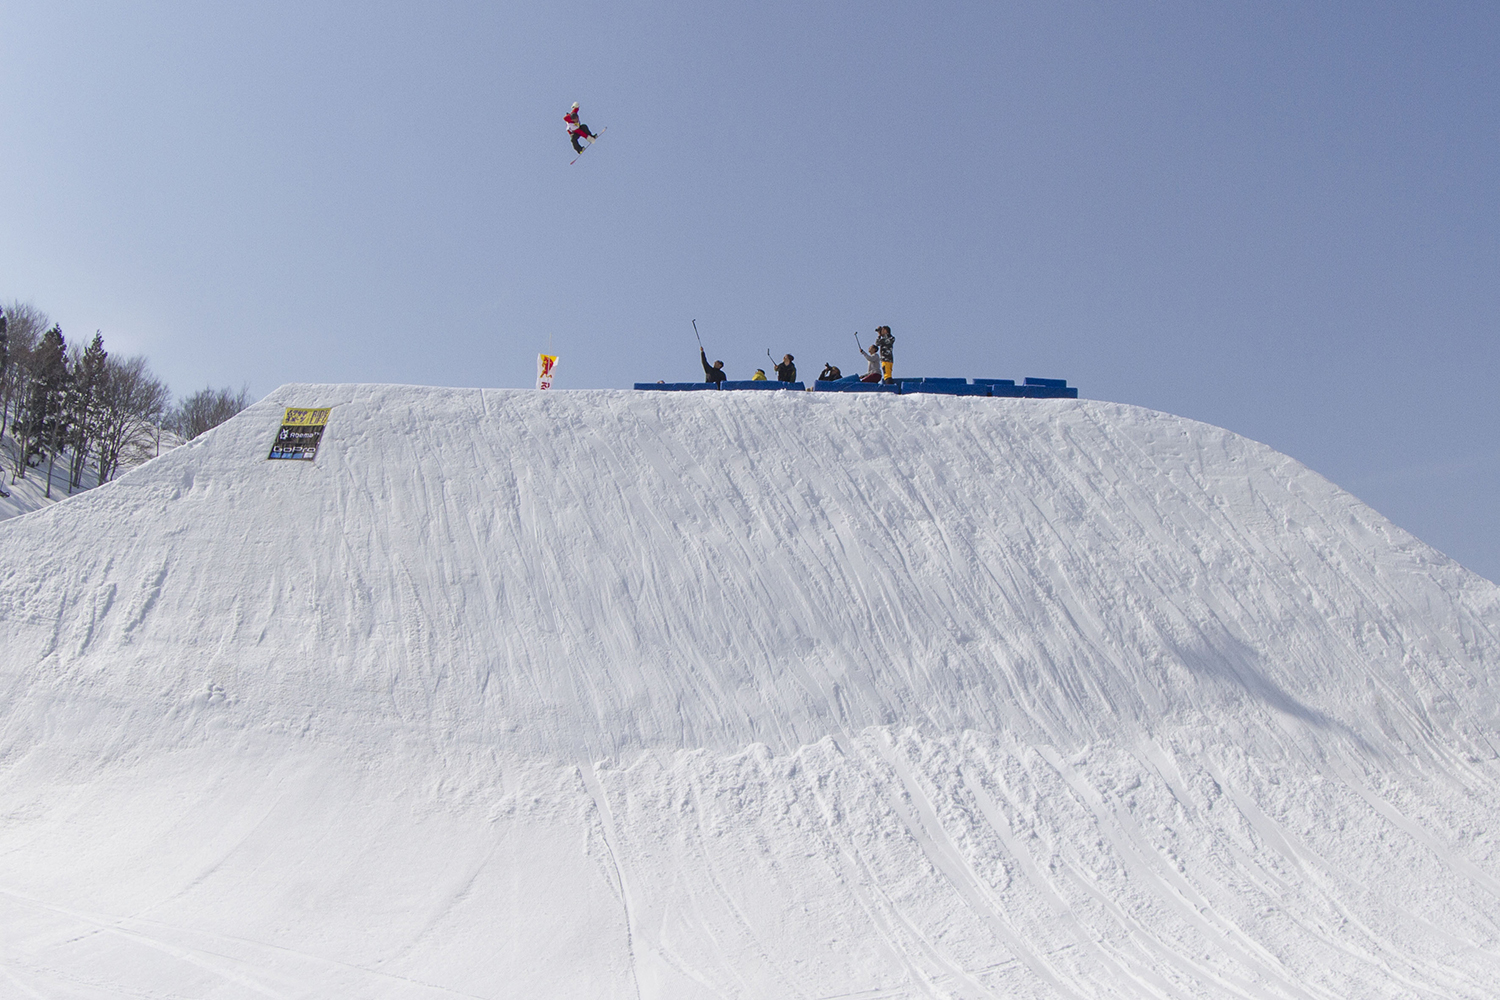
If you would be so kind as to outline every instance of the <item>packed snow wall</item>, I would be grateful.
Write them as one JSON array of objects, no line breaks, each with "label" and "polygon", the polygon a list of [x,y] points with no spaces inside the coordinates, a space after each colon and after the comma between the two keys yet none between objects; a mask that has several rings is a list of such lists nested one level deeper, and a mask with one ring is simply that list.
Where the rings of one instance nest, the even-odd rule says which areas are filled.
[{"label": "packed snow wall", "polygon": [[[1500,971],[1497,732],[1500,592],[1289,458],[1223,429],[1108,403],[925,396],[501,391],[294,385],[114,484],[0,526],[0,802],[0,979],[39,996],[1247,996],[1486,996]],[[315,462],[266,460],[285,406],[333,407]]]}]

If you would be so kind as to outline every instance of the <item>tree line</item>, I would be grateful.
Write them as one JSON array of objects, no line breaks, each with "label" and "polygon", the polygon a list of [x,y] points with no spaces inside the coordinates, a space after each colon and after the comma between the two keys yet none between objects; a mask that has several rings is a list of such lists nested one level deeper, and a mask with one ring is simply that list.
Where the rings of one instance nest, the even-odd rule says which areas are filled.
[{"label": "tree line", "polygon": [[51,497],[54,469],[60,465],[66,474],[67,492],[81,488],[91,465],[96,483],[109,482],[126,464],[160,451],[163,430],[184,442],[228,419],[249,404],[248,387],[240,390],[205,388],[173,404],[169,387],[154,375],[145,356],[117,357],[107,351],[100,331],[85,346],[67,341],[60,326],[30,303],[14,302],[0,306],[0,443],[11,437],[7,450],[12,483],[24,478],[29,470],[46,468],[46,496]]}]

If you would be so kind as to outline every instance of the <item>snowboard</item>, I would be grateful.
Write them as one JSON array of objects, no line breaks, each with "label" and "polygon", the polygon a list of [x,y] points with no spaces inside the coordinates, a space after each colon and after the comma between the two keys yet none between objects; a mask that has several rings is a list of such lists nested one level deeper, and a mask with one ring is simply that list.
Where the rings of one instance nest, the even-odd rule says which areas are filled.
[{"label": "snowboard", "polygon": [[[607,126],[594,133],[594,142],[607,130]],[[571,160],[569,165],[575,163],[584,154],[580,152]],[[590,141],[584,148],[583,152],[587,152],[588,149],[592,147],[593,141]]]}]

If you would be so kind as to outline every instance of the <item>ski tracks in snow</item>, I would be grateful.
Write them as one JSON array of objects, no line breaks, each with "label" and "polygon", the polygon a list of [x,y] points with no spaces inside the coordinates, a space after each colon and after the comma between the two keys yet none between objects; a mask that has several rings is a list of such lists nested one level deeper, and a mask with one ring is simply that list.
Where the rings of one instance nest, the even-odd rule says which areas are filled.
[{"label": "ski tracks in snow", "polygon": [[[1112,403],[794,393],[553,393],[293,385],[192,443],[98,491],[6,524],[0,563],[1,780],[17,800],[0,819],[0,870],[13,914],[44,898],[80,943],[165,956],[160,997],[192,993],[212,978],[224,997],[299,997],[295,973],[388,997],[493,995],[507,983],[617,997],[935,998],[1324,1000],[1488,997],[1500,975],[1500,845],[1495,840],[1500,589],[1467,573],[1291,459],[1218,428]],[[317,463],[268,463],[263,456],[283,405],[335,406]],[[270,806],[242,757],[252,742],[297,774],[335,762],[383,776],[349,780],[335,810],[318,782],[285,782]],[[545,770],[558,785],[475,814],[507,767]],[[0,965],[19,991],[64,993],[66,959],[39,975],[7,941]],[[358,922],[389,899],[378,945],[354,932],[298,957],[296,941]],[[90,816],[94,892],[50,840],[77,837]],[[50,857],[53,889],[37,892],[24,860]],[[372,948],[412,973],[406,981],[359,958]],[[536,964],[562,953],[571,979]],[[139,906],[92,901],[102,886]],[[145,860],[169,888],[142,887]],[[110,837],[117,828],[140,832],[142,848]],[[255,912],[222,917],[220,898]]]}]

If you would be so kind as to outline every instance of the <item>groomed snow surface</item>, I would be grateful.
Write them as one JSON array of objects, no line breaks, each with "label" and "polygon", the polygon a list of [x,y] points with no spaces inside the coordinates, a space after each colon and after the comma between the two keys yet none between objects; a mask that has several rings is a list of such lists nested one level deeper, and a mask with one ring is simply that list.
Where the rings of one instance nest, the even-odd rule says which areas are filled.
[{"label": "groomed snow surface", "polygon": [[[0,996],[62,998],[1055,998],[1493,998],[1500,982],[1500,592],[1293,460],[1225,430],[1138,408],[1097,402],[794,393],[537,392],[294,385],[116,482],[0,527]],[[335,407],[316,463],[265,460],[286,405]]]}]

